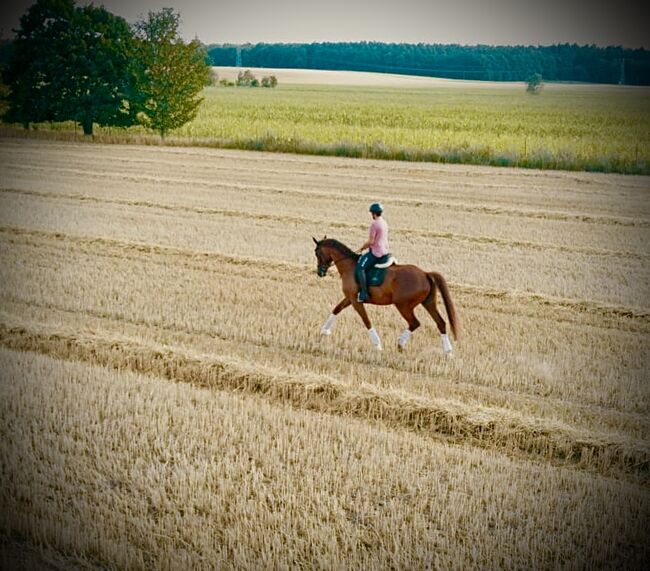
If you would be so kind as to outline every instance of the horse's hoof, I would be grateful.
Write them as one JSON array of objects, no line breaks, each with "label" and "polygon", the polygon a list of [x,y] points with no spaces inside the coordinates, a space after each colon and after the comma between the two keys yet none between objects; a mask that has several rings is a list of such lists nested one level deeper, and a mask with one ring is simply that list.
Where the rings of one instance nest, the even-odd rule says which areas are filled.
[{"label": "horse's hoof", "polygon": [[397,348],[399,352],[403,352],[404,350],[404,349],[398,342],[397,347]]},{"label": "horse's hoof", "polygon": [[323,329],[321,329],[320,334],[324,336],[330,336],[332,334],[331,330]]}]

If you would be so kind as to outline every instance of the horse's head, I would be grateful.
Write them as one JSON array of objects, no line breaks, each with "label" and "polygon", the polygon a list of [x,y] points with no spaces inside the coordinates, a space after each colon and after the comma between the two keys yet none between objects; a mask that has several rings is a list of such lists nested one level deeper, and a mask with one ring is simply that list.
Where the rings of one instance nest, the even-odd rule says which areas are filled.
[{"label": "horse's head", "polygon": [[323,243],[326,237],[321,241],[319,241],[312,237],[313,240],[316,245],[315,253],[317,260],[317,273],[319,277],[323,277],[326,275],[327,271],[332,264],[333,260],[331,256],[327,250],[323,247]]}]

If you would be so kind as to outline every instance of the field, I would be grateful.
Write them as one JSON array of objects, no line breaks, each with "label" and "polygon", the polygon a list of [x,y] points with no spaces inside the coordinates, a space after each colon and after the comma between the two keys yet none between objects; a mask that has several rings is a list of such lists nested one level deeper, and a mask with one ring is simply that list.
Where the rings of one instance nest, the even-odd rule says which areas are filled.
[{"label": "field", "polygon": [[[204,101],[195,120],[170,134],[168,142],[175,144],[324,155],[521,167],[650,174],[650,89],[624,86],[547,84],[539,96],[527,95],[523,83],[477,82],[353,72],[327,72],[308,70],[261,70],[254,70],[258,77],[275,72],[280,84],[276,89],[263,89],[209,87],[204,90]],[[127,130],[97,128],[98,141],[159,143],[157,136],[138,127]],[[74,127],[68,123],[54,126],[40,125],[40,134],[47,135],[53,128],[59,136],[74,136]],[[215,68],[222,78],[235,78],[234,68]]]},{"label": "field", "polygon": [[[0,291],[0,537],[5,565],[28,559],[54,567],[158,569],[203,568],[643,568],[650,556],[647,528],[650,511],[650,391],[647,384],[650,353],[650,196],[646,177],[363,160],[179,147],[84,144],[7,139],[0,141],[0,244],[3,268]],[[336,271],[319,280],[311,237],[333,236],[356,248],[365,240],[368,202],[384,201],[395,256],[446,276],[464,329],[453,359],[444,358],[433,322],[420,310],[421,327],[401,354],[395,344],[404,324],[395,309],[370,307],[369,313],[384,342],[384,352],[375,352],[359,319],[350,309],[341,314],[329,339],[318,330],[341,295]]]}]

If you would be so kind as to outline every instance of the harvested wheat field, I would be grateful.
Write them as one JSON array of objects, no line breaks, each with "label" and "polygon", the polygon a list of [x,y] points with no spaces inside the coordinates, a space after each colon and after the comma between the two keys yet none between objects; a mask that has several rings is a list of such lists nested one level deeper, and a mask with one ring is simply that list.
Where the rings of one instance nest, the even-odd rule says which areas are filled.
[{"label": "harvested wheat field", "polygon": [[[647,177],[390,162],[207,149],[0,140],[0,376],[0,562],[19,560],[21,551],[53,568],[196,569],[645,568],[650,556],[650,388],[650,182]],[[383,201],[396,258],[445,275],[463,327],[451,359],[444,357],[435,325],[422,308],[416,312],[423,325],[400,353],[396,341],[405,325],[395,308],[368,308],[385,350],[375,352],[359,317],[349,308],[340,315],[329,338],[320,335],[321,325],[342,296],[336,269],[318,279],[312,237],[329,236],[356,248],[366,239],[369,202]]]},{"label": "harvested wheat field", "polygon": [[[463,90],[469,88],[507,90],[515,87],[519,89],[525,87],[525,81],[506,81],[464,80],[416,75],[340,70],[308,69],[296,68],[273,68],[245,67],[258,77],[274,75],[281,85],[327,85],[374,87],[423,88],[459,88]],[[563,83],[547,82],[544,86],[544,90],[573,90],[608,91],[613,92],[620,90],[619,86],[611,84]],[[235,81],[243,67],[225,66],[213,66],[212,70],[219,78]]]}]

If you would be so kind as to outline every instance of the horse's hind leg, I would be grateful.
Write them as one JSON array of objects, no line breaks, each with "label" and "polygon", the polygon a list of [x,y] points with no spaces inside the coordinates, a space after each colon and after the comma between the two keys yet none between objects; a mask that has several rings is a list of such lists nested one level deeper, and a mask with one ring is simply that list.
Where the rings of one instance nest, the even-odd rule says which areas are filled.
[{"label": "horse's hind leg", "polygon": [[434,320],[440,332],[443,351],[446,355],[451,355],[452,349],[450,340],[446,331],[446,322],[438,311],[437,308],[436,301],[435,288],[432,295],[426,300],[422,304]]},{"label": "horse's hind leg", "polygon": [[332,331],[331,330],[336,320],[337,315],[344,309],[350,305],[350,300],[346,297],[335,307],[330,315],[326,321],[322,326],[320,331],[322,335],[331,335]]},{"label": "horse's hind leg", "polygon": [[414,314],[414,307],[410,305],[397,305],[396,307],[400,313],[408,323],[409,327],[402,332],[398,339],[398,350],[402,351],[411,335],[421,324]]},{"label": "horse's hind leg", "polygon": [[435,322],[438,328],[441,335],[446,334],[446,323],[440,313],[438,312],[436,304],[435,293],[431,299],[422,303],[422,304],[431,316]]}]

